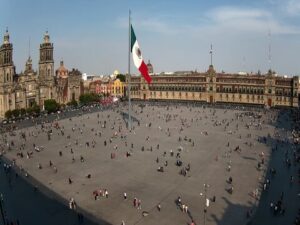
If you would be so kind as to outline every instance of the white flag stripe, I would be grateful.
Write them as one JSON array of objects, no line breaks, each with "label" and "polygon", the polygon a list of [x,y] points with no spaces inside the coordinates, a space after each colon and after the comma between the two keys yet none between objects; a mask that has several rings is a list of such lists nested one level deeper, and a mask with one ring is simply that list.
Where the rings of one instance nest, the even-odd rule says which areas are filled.
[{"label": "white flag stripe", "polygon": [[141,65],[143,60],[140,50],[137,40],[136,40],[133,46],[132,51],[133,59],[134,63],[137,68],[140,68]]}]

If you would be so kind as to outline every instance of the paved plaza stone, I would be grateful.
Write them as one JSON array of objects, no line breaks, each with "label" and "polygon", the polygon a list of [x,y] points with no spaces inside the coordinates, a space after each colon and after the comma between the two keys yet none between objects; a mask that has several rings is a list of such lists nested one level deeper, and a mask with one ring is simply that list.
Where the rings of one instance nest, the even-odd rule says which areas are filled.
[{"label": "paved plaza stone", "polygon": [[[130,133],[126,127],[128,107],[124,103],[106,110],[76,116],[20,129],[3,136],[1,145],[4,157],[14,162],[12,167],[28,180],[32,179],[35,186],[42,192],[47,189],[54,192],[56,197],[69,207],[69,202],[72,198],[77,206],[71,205],[74,211],[79,209],[88,214],[97,222],[103,224],[137,224],[149,225],[154,224],[190,224],[193,220],[196,224],[219,225],[244,224],[251,223],[257,209],[263,208],[262,212],[269,214],[268,206],[261,206],[259,201],[265,180],[269,173],[272,150],[284,152],[287,148],[292,149],[292,145],[287,142],[276,147],[279,140],[288,140],[290,133],[287,126],[288,118],[281,117],[287,121],[278,125],[279,110],[267,110],[260,108],[251,108],[233,107],[229,108],[167,104],[141,104],[137,103],[133,105],[132,114],[133,128]],[[295,211],[285,210],[290,219],[283,219],[291,224]],[[134,198],[141,201],[140,208],[134,206]],[[205,198],[210,200],[205,214]],[[263,215],[259,215],[255,218],[262,221]],[[183,205],[188,207],[186,213],[182,209]],[[299,190],[293,187],[293,195]],[[182,204],[176,202],[179,196]],[[289,190],[283,188],[287,196]],[[267,205],[272,199],[265,200]],[[283,192],[278,187],[278,193]],[[294,204],[295,209],[300,204]],[[280,157],[273,159],[279,161]],[[269,198],[263,194],[263,198]],[[231,176],[232,182],[228,181]]]}]

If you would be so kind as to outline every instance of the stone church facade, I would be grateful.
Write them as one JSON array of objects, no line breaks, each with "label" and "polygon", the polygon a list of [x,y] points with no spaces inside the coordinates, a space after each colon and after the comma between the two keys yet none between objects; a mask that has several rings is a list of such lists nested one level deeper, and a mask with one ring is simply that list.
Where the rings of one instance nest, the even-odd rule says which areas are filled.
[{"label": "stone church facade", "polygon": [[[32,60],[30,55],[25,65],[25,70],[19,74],[17,74],[13,60],[13,44],[10,43],[8,30],[6,30],[3,41],[3,43],[0,48],[0,118],[4,118],[6,111],[15,109],[28,108],[36,104],[43,110],[44,106],[44,101],[48,99],[55,99],[57,102],[66,104],[72,100],[78,101],[83,89],[83,85],[80,71],[73,69],[71,72],[67,71],[66,77],[62,77],[57,74],[54,74],[53,43],[50,42],[50,37],[47,31],[44,35],[44,39],[42,45],[40,43],[38,71],[34,71],[32,67]],[[65,92],[61,92],[62,84],[64,85]],[[67,97],[61,96],[66,95]]]}]

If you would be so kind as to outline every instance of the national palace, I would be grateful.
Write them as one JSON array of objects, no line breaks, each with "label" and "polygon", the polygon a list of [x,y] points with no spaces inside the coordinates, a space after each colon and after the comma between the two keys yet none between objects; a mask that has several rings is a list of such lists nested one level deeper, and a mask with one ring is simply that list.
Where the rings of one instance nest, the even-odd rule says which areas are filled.
[{"label": "national palace", "polygon": [[[152,83],[148,84],[141,76],[131,76],[131,99],[162,101],[198,101],[210,103],[231,103],[259,105],[273,107],[281,106],[298,107],[299,77],[295,76],[290,78],[277,75],[270,70],[267,74],[262,75],[258,74],[237,74],[219,73],[215,71],[213,65],[210,65],[207,71],[202,73],[192,71],[188,72],[177,72],[170,74],[164,74],[152,75]],[[148,71],[153,74],[153,66],[148,62]]]},{"label": "national palace", "polygon": [[46,99],[54,99],[61,104],[65,104],[73,100],[78,100],[83,90],[83,85],[81,72],[76,69],[69,71],[64,67],[63,62],[60,63],[60,67],[54,72],[54,68],[53,49],[54,51],[53,43],[50,42],[50,37],[47,31],[44,35],[43,42],[40,44],[39,53],[38,71],[34,71],[32,67],[32,60],[30,55],[25,65],[25,70],[19,74],[16,74],[16,72],[13,60],[13,45],[10,41],[8,29],[4,35],[3,43],[0,47],[0,118],[4,117],[6,111],[11,110],[31,107],[36,103],[42,110]]},{"label": "national palace", "polygon": [[[149,60],[147,65],[153,81],[150,85],[140,76],[131,76],[130,80],[131,86],[130,94],[132,99],[141,100],[164,101],[190,101],[212,103],[221,103],[248,104],[272,107],[282,106],[291,107],[299,107],[299,76],[290,77],[280,76],[270,70],[267,74],[232,74],[221,72],[216,72],[212,64],[206,72],[188,71],[169,73],[154,74],[152,65]],[[89,81],[84,84],[81,73],[78,69],[67,70],[62,60],[58,69],[54,70],[53,48],[48,31],[44,35],[43,41],[40,45],[39,50],[39,56],[38,69],[36,72],[32,67],[32,60],[30,56],[26,62],[24,71],[17,75],[13,60],[13,44],[11,43],[8,31],[6,30],[0,50],[0,118],[4,117],[6,111],[15,109],[28,108],[36,104],[43,110],[45,100],[50,99],[54,99],[61,104],[66,104],[74,100],[78,101],[81,94],[85,92],[93,92],[99,94],[115,95],[121,97],[128,94],[128,75],[127,82],[123,83],[118,79],[105,77],[101,80]]]}]

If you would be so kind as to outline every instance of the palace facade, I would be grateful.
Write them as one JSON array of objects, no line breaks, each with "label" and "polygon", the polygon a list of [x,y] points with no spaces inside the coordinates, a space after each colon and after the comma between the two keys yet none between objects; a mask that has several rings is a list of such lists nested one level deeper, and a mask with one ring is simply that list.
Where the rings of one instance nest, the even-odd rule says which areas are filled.
[{"label": "palace facade", "polygon": [[[266,75],[252,74],[245,75],[237,74],[217,73],[211,64],[205,73],[193,72],[176,72],[172,74],[166,74],[152,75],[152,83],[148,84],[141,76],[131,76],[131,98],[142,100],[163,100],[168,101],[172,100],[181,101],[198,101],[210,103],[234,103],[259,105],[273,107],[279,106],[298,107],[299,77],[295,76],[290,78],[276,75],[270,71]],[[153,71],[152,64],[150,69]]]},{"label": "palace facade", "polygon": [[78,100],[83,88],[81,77],[81,73],[77,70],[67,71],[63,76],[60,72],[60,67],[55,76],[54,72],[53,45],[50,41],[50,37],[48,32],[45,33],[43,43],[40,44],[39,55],[39,60],[38,71],[34,71],[32,67],[32,60],[30,55],[25,65],[25,71],[17,75],[13,60],[13,44],[11,43],[8,31],[6,30],[4,37],[3,43],[0,48],[0,118],[4,117],[6,111],[15,109],[28,108],[36,104],[43,110],[44,101],[48,99],[54,99],[60,103],[66,103],[72,100]]}]

